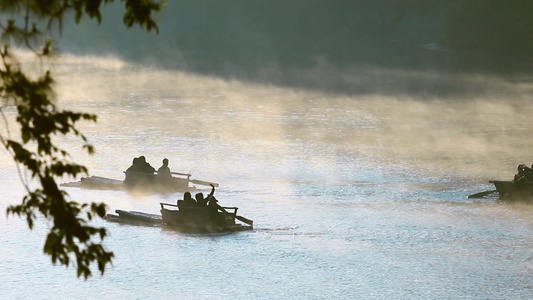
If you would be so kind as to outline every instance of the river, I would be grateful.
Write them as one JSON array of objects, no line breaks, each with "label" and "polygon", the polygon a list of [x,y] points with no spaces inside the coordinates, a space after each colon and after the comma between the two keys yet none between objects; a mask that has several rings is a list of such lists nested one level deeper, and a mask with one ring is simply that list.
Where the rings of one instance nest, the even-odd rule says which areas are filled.
[{"label": "river", "polygon": [[[88,166],[91,175],[122,179],[133,158],[142,155],[157,169],[163,158],[169,158],[171,171],[192,173],[194,178],[220,183],[216,195],[222,205],[239,207],[239,214],[254,221],[254,231],[214,235],[185,234],[157,227],[128,226],[99,220],[92,222],[109,230],[104,245],[116,255],[103,277],[93,268],[94,276],[86,280],[76,278],[75,267],[54,266],[42,252],[48,221],[39,219],[31,232],[22,218],[0,214],[0,288],[3,299],[463,299],[530,299],[533,294],[533,205],[501,202],[496,199],[468,199],[469,194],[491,189],[488,179],[511,179],[519,163],[531,164],[532,94],[531,78],[509,80],[488,76],[443,77],[434,80],[441,90],[458,88],[462,92],[446,94],[418,92],[401,94],[372,92],[343,94],[331,91],[292,88],[205,76],[132,65],[117,59],[67,56],[64,63],[57,63],[54,71],[58,80],[58,104],[65,108],[99,114],[97,124],[82,123],[80,128],[96,148],[96,155],[85,155],[74,138],[60,138],[60,144],[70,152],[73,159]],[[181,195],[146,194],[65,188],[73,200],[105,202],[110,212],[119,209],[158,213],[160,202],[175,202]],[[0,170],[0,210],[21,200],[23,192],[15,166],[4,150]],[[404,75],[412,80],[441,75],[421,72]],[[5,113],[12,122],[14,109]],[[458,85],[473,87],[465,92]]]}]

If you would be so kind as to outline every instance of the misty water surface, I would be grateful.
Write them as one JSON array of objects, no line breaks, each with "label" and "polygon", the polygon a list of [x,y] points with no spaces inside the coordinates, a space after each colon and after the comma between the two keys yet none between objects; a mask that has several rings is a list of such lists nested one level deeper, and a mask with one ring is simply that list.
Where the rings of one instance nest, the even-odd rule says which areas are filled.
[{"label": "misty water surface", "polygon": [[[532,90],[531,78],[518,78],[512,81],[485,75],[444,75],[434,72],[388,70],[376,68],[361,69],[348,79],[359,85],[380,85],[369,93],[344,93],[315,89],[288,88],[137,66],[116,59],[68,56],[54,65],[58,83],[58,103],[66,108],[98,114],[98,123],[80,126],[96,148],[95,156],[84,155],[74,138],[60,138],[61,144],[71,152],[72,158],[88,166],[92,175],[120,179],[133,158],[143,154],[156,169],[163,158],[169,158],[172,171],[191,172],[194,178],[219,182],[217,197],[224,205],[238,206],[240,214],[254,220],[255,231],[226,235],[204,236],[182,234],[160,228],[125,226],[96,220],[110,231],[106,244],[117,256],[103,278],[97,275],[87,281],[75,279],[74,268],[53,267],[42,251],[46,221],[38,222],[34,231],[28,231],[23,219],[1,217],[0,287],[8,299],[125,299],[164,298],[231,299],[243,297],[261,299],[526,299],[532,295],[533,264],[533,213],[531,205],[502,203],[494,199],[468,199],[467,195],[490,189],[489,179],[511,179],[519,163],[531,164]],[[158,213],[160,202],[175,202],[181,195],[136,195],[123,192],[67,189],[74,201],[104,201],[111,211],[122,209]],[[4,151],[1,172],[1,208],[18,201],[23,195],[15,168]],[[424,89],[418,82],[432,82],[432,88]],[[14,111],[7,111],[8,118],[14,118]],[[320,72],[302,75],[321,76]]]}]

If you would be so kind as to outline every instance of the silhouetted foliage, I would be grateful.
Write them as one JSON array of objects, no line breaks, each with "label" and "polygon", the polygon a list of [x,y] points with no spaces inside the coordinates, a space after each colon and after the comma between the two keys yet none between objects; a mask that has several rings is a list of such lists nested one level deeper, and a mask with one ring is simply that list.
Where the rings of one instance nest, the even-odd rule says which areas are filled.
[{"label": "silhouetted foliage", "polygon": [[[87,153],[91,154],[95,151],[82,133],[75,128],[78,121],[87,121],[96,122],[97,115],[61,110],[54,104],[53,81],[50,71],[46,70],[38,79],[32,79],[23,70],[10,46],[25,47],[34,52],[38,58],[45,59],[52,55],[52,41],[45,37],[38,24],[46,24],[48,30],[55,21],[61,26],[63,19],[73,12],[78,22],[84,14],[101,22],[100,8],[102,3],[114,2],[111,0],[76,0],[44,1],[32,0],[24,1],[0,0],[1,17],[14,16],[5,22],[0,18],[3,45],[0,51],[0,96],[3,102],[0,108],[7,128],[7,122],[3,107],[15,106],[17,110],[16,122],[20,125],[20,139],[12,138],[8,127],[6,136],[0,135],[0,140],[17,164],[21,174],[21,167],[31,174],[30,181],[20,176],[27,193],[23,198],[21,204],[7,207],[7,214],[13,214],[26,218],[29,228],[33,228],[34,220],[39,214],[51,220],[53,224],[47,236],[43,252],[51,256],[52,262],[68,266],[73,254],[77,268],[77,275],[86,278],[91,275],[90,264],[96,261],[100,274],[104,273],[105,267],[113,257],[113,253],[105,250],[101,243],[107,234],[105,228],[92,227],[89,223],[96,216],[102,218],[106,215],[106,207],[104,203],[82,204],[68,200],[68,194],[59,188],[55,179],[64,176],[75,176],[89,173],[85,166],[68,161],[68,153],[57,146],[53,138],[58,135],[73,135],[80,138]],[[152,18],[152,12],[160,11],[162,3],[149,0],[121,0],[125,5],[124,23],[129,27],[136,24],[147,30],[158,30],[156,23]],[[32,188],[31,183],[38,183],[41,188]]]}]

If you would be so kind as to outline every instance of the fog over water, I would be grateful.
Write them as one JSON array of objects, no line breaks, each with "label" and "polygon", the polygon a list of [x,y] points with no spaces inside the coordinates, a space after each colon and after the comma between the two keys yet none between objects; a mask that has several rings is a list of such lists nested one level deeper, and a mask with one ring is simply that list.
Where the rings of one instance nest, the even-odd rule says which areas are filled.
[{"label": "fog over water", "polygon": [[[98,126],[114,131],[114,124],[123,124],[125,131],[133,136],[141,133],[153,143],[167,143],[160,135],[190,137],[200,136],[224,143],[241,140],[284,149],[303,140],[321,144],[330,144],[349,152],[395,164],[441,172],[451,175],[473,177],[483,180],[514,175],[514,164],[520,162],[529,163],[530,157],[526,150],[530,142],[526,137],[533,125],[529,118],[529,103],[532,99],[533,88],[528,77],[518,81],[510,81],[488,75],[467,76],[457,75],[440,75],[434,72],[408,72],[364,70],[353,81],[366,81],[368,87],[376,93],[362,95],[330,92],[319,89],[288,88],[189,74],[183,72],[136,66],[116,59],[72,58],[79,69],[75,73],[68,64],[68,76],[60,76],[59,92],[68,108],[69,99],[83,99],[83,109],[99,114]],[[420,80],[430,80],[436,85],[456,91],[453,96],[439,96],[432,92],[414,89],[408,91],[410,84]],[[393,97],[386,88],[383,94],[377,92],[384,87],[379,77],[385,77],[405,90]],[[123,113],[101,110],[107,106],[114,107],[125,106]],[[73,108],[81,104],[72,101]]]},{"label": "fog over water", "polygon": [[[82,54],[66,45],[63,55],[53,63],[58,106],[99,115],[97,124],[82,123],[79,127],[96,149],[95,155],[85,155],[74,137],[58,137],[60,145],[69,151],[73,160],[87,165],[91,175],[122,179],[133,158],[143,154],[156,169],[164,158],[169,158],[171,171],[192,173],[194,178],[220,183],[215,195],[222,205],[239,207],[239,214],[254,221],[254,231],[217,235],[190,235],[156,227],[127,226],[98,220],[92,222],[108,229],[105,245],[115,253],[115,259],[102,278],[96,275],[87,281],[76,279],[74,267],[53,266],[42,252],[48,222],[41,219],[30,232],[23,219],[0,216],[0,290],[6,299],[159,299],[165,298],[228,299],[242,298],[263,299],[530,299],[533,291],[533,205],[501,202],[494,198],[468,200],[468,195],[494,188],[487,182],[492,179],[511,179],[519,163],[531,164],[533,79],[527,72],[508,73],[442,70],[434,67],[392,66],[389,62],[345,65],[331,53],[320,58],[303,62],[289,54],[289,67],[283,67],[283,60],[273,59],[256,69],[238,70],[239,61],[220,55],[217,67],[198,67],[194,55],[182,54],[189,66],[164,64],[165,58],[148,63],[127,51],[130,37],[124,37],[124,50]],[[65,188],[74,202],[104,201],[112,212],[117,209],[159,213],[159,202],[176,202],[180,194],[133,194],[128,192]],[[15,166],[4,150],[0,164],[0,211],[21,200],[23,193]],[[12,131],[16,131],[14,108],[4,109]],[[424,39],[434,32],[426,28]],[[99,40],[88,35],[87,42]]]},{"label": "fog over water", "polygon": [[[191,172],[194,178],[219,182],[218,199],[225,205],[240,207],[240,214],[255,221],[255,231],[219,236],[186,235],[158,228],[126,226],[96,221],[110,231],[106,244],[117,256],[105,275],[85,281],[75,279],[73,268],[53,267],[41,251],[47,222],[38,222],[34,231],[28,231],[23,219],[2,217],[1,283],[7,298],[71,299],[76,298],[165,298],[172,297],[281,299],[359,298],[378,299],[405,298],[475,299],[496,298],[529,299],[533,274],[533,212],[530,205],[501,203],[494,199],[468,199],[467,195],[492,188],[487,180],[512,178],[517,163],[530,163],[528,134],[531,130],[531,86],[528,81],[512,82],[489,76],[469,77],[459,83],[471,82],[480,96],[439,97],[422,94],[405,95],[332,93],[318,89],[287,88],[134,65],[112,58],[66,56],[54,65],[60,106],[99,114],[98,124],[82,124],[81,128],[96,147],[96,155],[83,155],[73,138],[63,139],[61,144],[71,152],[73,159],[88,165],[91,175],[120,179],[134,156],[144,155],[155,168],[167,156],[172,171]],[[117,191],[78,190],[67,189],[74,201],[104,201],[111,211],[122,209],[158,213],[160,202],[175,202],[181,195],[138,195]],[[16,172],[5,153],[2,165],[2,209],[23,197]],[[437,74],[405,73],[406,78],[437,76]]]}]

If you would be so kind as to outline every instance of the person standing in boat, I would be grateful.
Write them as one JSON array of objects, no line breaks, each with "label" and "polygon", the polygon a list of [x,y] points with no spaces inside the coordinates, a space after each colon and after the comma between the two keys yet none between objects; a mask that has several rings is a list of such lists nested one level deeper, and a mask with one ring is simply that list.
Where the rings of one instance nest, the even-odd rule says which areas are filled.
[{"label": "person standing in boat", "polygon": [[169,162],[167,158],[164,158],[162,162],[163,164],[157,171],[157,175],[163,177],[167,178],[172,177],[171,174],[170,167],[169,169],[168,164]]}]

